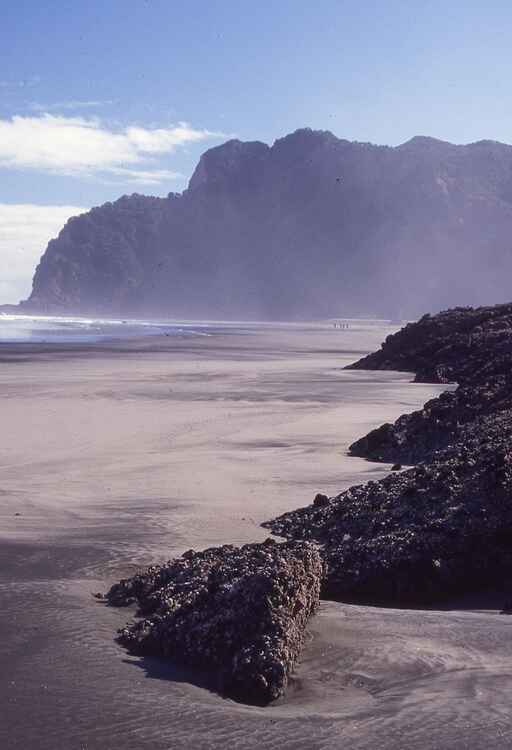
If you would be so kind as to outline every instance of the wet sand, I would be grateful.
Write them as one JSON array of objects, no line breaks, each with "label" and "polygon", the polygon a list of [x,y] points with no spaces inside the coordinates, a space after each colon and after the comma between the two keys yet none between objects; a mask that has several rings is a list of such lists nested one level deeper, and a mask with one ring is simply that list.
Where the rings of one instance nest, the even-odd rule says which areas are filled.
[{"label": "wet sand", "polygon": [[0,703],[4,708],[0,729],[0,748],[38,749],[233,748],[383,748],[451,748],[510,747],[512,734],[508,695],[512,686],[511,619],[497,614],[495,600],[465,602],[473,611],[424,612],[361,607],[325,602],[311,625],[310,639],[285,700],[266,709],[242,706],[207,690],[208,676],[181,671],[161,661],[130,657],[112,641],[115,629],[129,618],[130,612],[105,608],[89,595],[145,564],[161,561],[194,547],[254,541],[267,537],[259,522],[310,502],[317,490],[331,495],[354,483],[381,477],[388,468],[345,456],[348,444],[372,427],[417,407],[441,389],[412,383],[408,374],[342,371],[340,367],[378,346],[387,331],[382,328],[342,331],[327,328],[290,326],[200,339],[157,339],[91,346],[0,346],[0,387],[2,434],[0,441],[0,586],[2,609],[0,624]]}]

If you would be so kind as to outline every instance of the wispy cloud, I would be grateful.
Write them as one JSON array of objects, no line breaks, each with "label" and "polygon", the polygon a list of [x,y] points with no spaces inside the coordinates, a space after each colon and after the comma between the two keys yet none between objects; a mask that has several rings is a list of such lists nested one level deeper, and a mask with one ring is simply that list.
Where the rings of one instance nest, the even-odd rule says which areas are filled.
[{"label": "wispy cloud", "polygon": [[43,113],[58,111],[78,110],[89,109],[97,109],[103,107],[108,106],[113,104],[113,100],[68,100],[66,101],[61,101],[48,104],[43,104],[36,102],[32,102],[28,107],[33,111]]},{"label": "wispy cloud", "polygon": [[117,169],[113,167],[109,169],[109,174],[118,175],[128,182],[138,183],[142,185],[146,185],[159,184],[171,180],[175,180],[184,178],[183,174],[176,171],[163,169],[143,170],[135,170],[124,168]]},{"label": "wispy cloud", "polygon": [[45,113],[34,117],[15,116],[10,119],[0,119],[0,167],[43,171],[71,176],[102,176],[114,175],[126,181],[153,184],[177,177],[177,173],[162,168],[156,159],[174,152],[177,148],[223,136],[204,129],[196,129],[184,122],[167,128],[145,128],[132,125],[118,131],[108,127],[97,118],[69,117]]},{"label": "wispy cloud", "polygon": [[0,89],[19,89],[30,88],[36,86],[41,82],[41,78],[38,76],[29,76],[31,77],[20,79],[6,79],[0,80]]},{"label": "wispy cloud", "polygon": [[88,209],[75,206],[45,206],[29,204],[0,204],[0,257],[2,270],[0,276],[0,304],[18,302],[21,298],[25,298],[30,294],[32,276],[35,268],[50,239],[56,236],[69,217],[82,213]]}]

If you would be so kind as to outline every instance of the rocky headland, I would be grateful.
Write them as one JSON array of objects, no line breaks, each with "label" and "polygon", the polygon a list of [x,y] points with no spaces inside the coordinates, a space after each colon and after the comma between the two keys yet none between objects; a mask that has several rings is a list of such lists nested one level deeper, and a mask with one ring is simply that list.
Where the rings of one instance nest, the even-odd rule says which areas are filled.
[{"label": "rocky headland", "polygon": [[72,313],[132,316],[258,319],[324,318],[345,315],[371,315],[401,319],[455,304],[476,304],[507,299],[512,262],[508,247],[512,229],[512,146],[487,140],[461,146],[426,137],[416,137],[396,147],[351,142],[327,132],[303,128],[272,143],[230,141],[204,152],[185,190],[162,198],[133,194],[105,204],[69,220],[43,254],[34,275],[31,296],[22,306],[22,312]]}]

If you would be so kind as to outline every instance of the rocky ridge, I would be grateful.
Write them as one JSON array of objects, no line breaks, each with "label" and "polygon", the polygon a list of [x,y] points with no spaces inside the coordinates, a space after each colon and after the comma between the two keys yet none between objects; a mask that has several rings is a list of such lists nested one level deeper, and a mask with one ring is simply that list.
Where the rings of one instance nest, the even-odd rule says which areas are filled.
[{"label": "rocky ridge", "polygon": [[205,318],[299,319],[363,314],[390,317],[411,317],[451,304],[479,304],[508,298],[508,279],[512,270],[512,146],[486,141],[460,146],[420,136],[394,148],[339,139],[327,131],[313,131],[306,127],[268,144],[233,140],[204,152],[186,190],[163,198],[140,195],[125,196],[70,220],[46,249],[34,274],[32,294],[22,309],[41,312]]},{"label": "rocky ridge", "polygon": [[310,540],[319,543],[326,568],[322,596],[345,601],[394,604],[413,603],[428,604],[465,591],[468,587],[477,588],[512,575],[512,454],[509,448],[512,432],[509,419],[504,426],[499,419],[487,428],[482,436],[435,453],[431,461],[408,470],[390,475],[380,481],[354,487],[325,502],[288,513],[263,525],[285,538]]},{"label": "rocky ridge", "polygon": [[324,594],[335,598],[394,603],[408,602],[427,603],[512,575],[512,380],[509,373],[512,362],[512,305],[451,310],[435,316],[427,316],[387,338],[379,351],[348,367],[355,369],[387,369],[415,371],[417,381],[461,382],[456,390],[429,401],[422,409],[375,430],[349,447],[352,454],[372,459],[401,463],[419,463],[415,468],[348,490],[333,498],[323,498],[310,506],[284,515],[264,525],[283,537],[318,541],[326,567]]},{"label": "rocky ridge", "polygon": [[332,498],[318,494],[312,504],[262,524],[288,541],[190,551],[178,559],[112,586],[105,599],[114,607],[137,603],[141,618],[119,631],[119,641],[134,653],[161,654],[191,665],[216,671],[219,690],[240,700],[263,705],[282,695],[303,643],[306,623],[318,606],[319,597],[376,604],[431,604],[449,596],[495,583],[512,585],[512,347],[512,304],[486,308],[459,308],[421,319],[388,338],[379,351],[353,364],[352,368],[406,370],[416,372],[416,380],[440,382],[459,381],[457,389],[428,402],[423,409],[378,428],[351,446],[351,453],[377,460],[414,463],[418,465],[349,489]]},{"label": "rocky ridge", "polygon": [[446,311],[434,316],[427,315],[387,338],[380,350],[351,365],[346,369],[397,370],[416,372],[415,381],[441,383],[458,382],[458,388],[426,403],[421,410],[400,417],[393,425],[385,424],[353,443],[349,449],[351,454],[369,459],[410,464],[430,459],[435,451],[462,440],[467,440],[472,433],[484,434],[494,415],[499,415],[502,422],[512,420],[512,304],[479,308],[460,308]]},{"label": "rocky ridge", "polygon": [[434,315],[426,314],[416,322],[408,324],[397,332],[388,336],[379,350],[347,366],[346,369],[384,370],[395,370],[415,372],[415,382],[447,383],[456,381],[462,384],[479,383],[493,375],[509,373],[512,357],[512,303],[477,308],[459,307],[447,310]]}]

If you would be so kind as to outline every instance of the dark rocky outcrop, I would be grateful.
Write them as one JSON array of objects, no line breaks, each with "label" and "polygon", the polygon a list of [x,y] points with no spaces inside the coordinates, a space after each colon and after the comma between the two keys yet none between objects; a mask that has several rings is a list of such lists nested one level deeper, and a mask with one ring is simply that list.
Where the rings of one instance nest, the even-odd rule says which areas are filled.
[{"label": "dark rocky outcrop", "polygon": [[505,415],[512,409],[512,304],[491,307],[458,309],[446,311],[435,316],[428,315],[387,338],[380,350],[350,365],[349,369],[390,369],[416,372],[416,382],[459,382],[458,388],[426,403],[423,409],[400,417],[393,425],[385,424],[353,443],[349,449],[351,454],[375,460],[410,464],[430,459],[435,451],[467,438],[475,431],[479,433],[486,429],[485,417],[498,414]]},{"label": "dark rocky outcrop", "polygon": [[387,423],[354,443],[349,452],[372,459],[403,463],[420,463],[416,467],[346,491],[333,498],[287,514],[264,525],[286,538],[312,540],[320,544],[326,568],[324,594],[335,598],[397,603],[406,602],[430,603],[452,594],[485,586],[512,576],[512,374],[512,305],[489,308],[451,310],[407,326],[384,342],[381,350],[355,363],[351,368],[407,370],[417,372],[417,380],[438,382],[459,381],[459,388],[428,402],[422,410],[401,417],[392,425]]},{"label": "dark rocky outcrop", "polygon": [[376,461],[397,462],[410,465],[430,460],[435,452],[467,438],[475,431],[485,429],[484,417],[496,414],[506,414],[512,407],[512,383],[510,377],[498,376],[486,381],[481,385],[472,387],[460,386],[453,392],[445,392],[438,397],[427,402],[422,409],[399,417],[394,424],[386,423],[353,443],[349,448],[350,454]]},{"label": "dark rocky outcrop", "polygon": [[[332,499],[318,492],[310,506],[283,515],[262,525],[290,541],[221,548],[186,553],[181,558],[114,585],[105,598],[115,607],[137,602],[142,619],[120,630],[119,641],[136,653],[158,654],[218,672],[220,691],[252,703],[265,704],[282,695],[303,642],[306,622],[318,605],[319,592],[323,597],[377,604],[430,604],[456,594],[501,583],[512,589],[512,322],[512,304],[491,308],[457,309],[426,317],[388,338],[380,350],[351,366],[357,368],[416,370],[418,380],[459,381],[458,389],[428,402],[423,409],[374,431],[351,446],[352,453],[395,463],[395,471],[383,479],[348,489]],[[402,462],[418,462],[418,466],[402,471]]]},{"label": "dark rocky outcrop", "polygon": [[320,543],[326,571],[322,595],[330,598],[378,603],[428,603],[508,577],[512,577],[512,453],[510,449],[512,422],[498,419],[483,433],[481,441],[475,438],[462,447],[461,443],[436,454],[431,462],[365,485],[353,487],[333,498],[324,506],[313,505],[284,515],[264,525],[277,534],[289,538],[310,540]]},{"label": "dark rocky outcrop", "polygon": [[512,362],[512,303],[478,308],[461,307],[448,310],[435,315],[426,314],[417,322],[408,324],[396,333],[387,337],[379,350],[350,365],[345,369],[386,370],[410,371],[416,373],[415,382],[451,383],[480,383],[492,375],[509,373]]},{"label": "dark rocky outcrop", "polygon": [[268,541],[241,547],[225,546],[200,552],[190,551],[162,566],[152,566],[142,573],[113,586],[104,598],[114,607],[137,603],[141,618],[120,630],[118,640],[133,653],[166,656],[179,663],[215,672],[218,678],[218,689],[223,693],[245,702],[264,705],[282,695],[303,645],[306,623],[318,607],[322,567],[319,555],[313,545],[301,543],[279,543]]},{"label": "dark rocky outcrop", "polygon": [[35,273],[32,293],[25,309],[55,312],[257,318],[325,317],[359,313],[408,318],[451,304],[476,304],[507,299],[512,268],[512,147],[488,141],[461,146],[420,137],[394,148],[338,139],[330,132],[303,129],[279,139],[270,147],[263,143],[232,140],[203,154],[186,191],[163,198],[133,195],[99,207],[69,221],[56,239],[50,242]]}]

